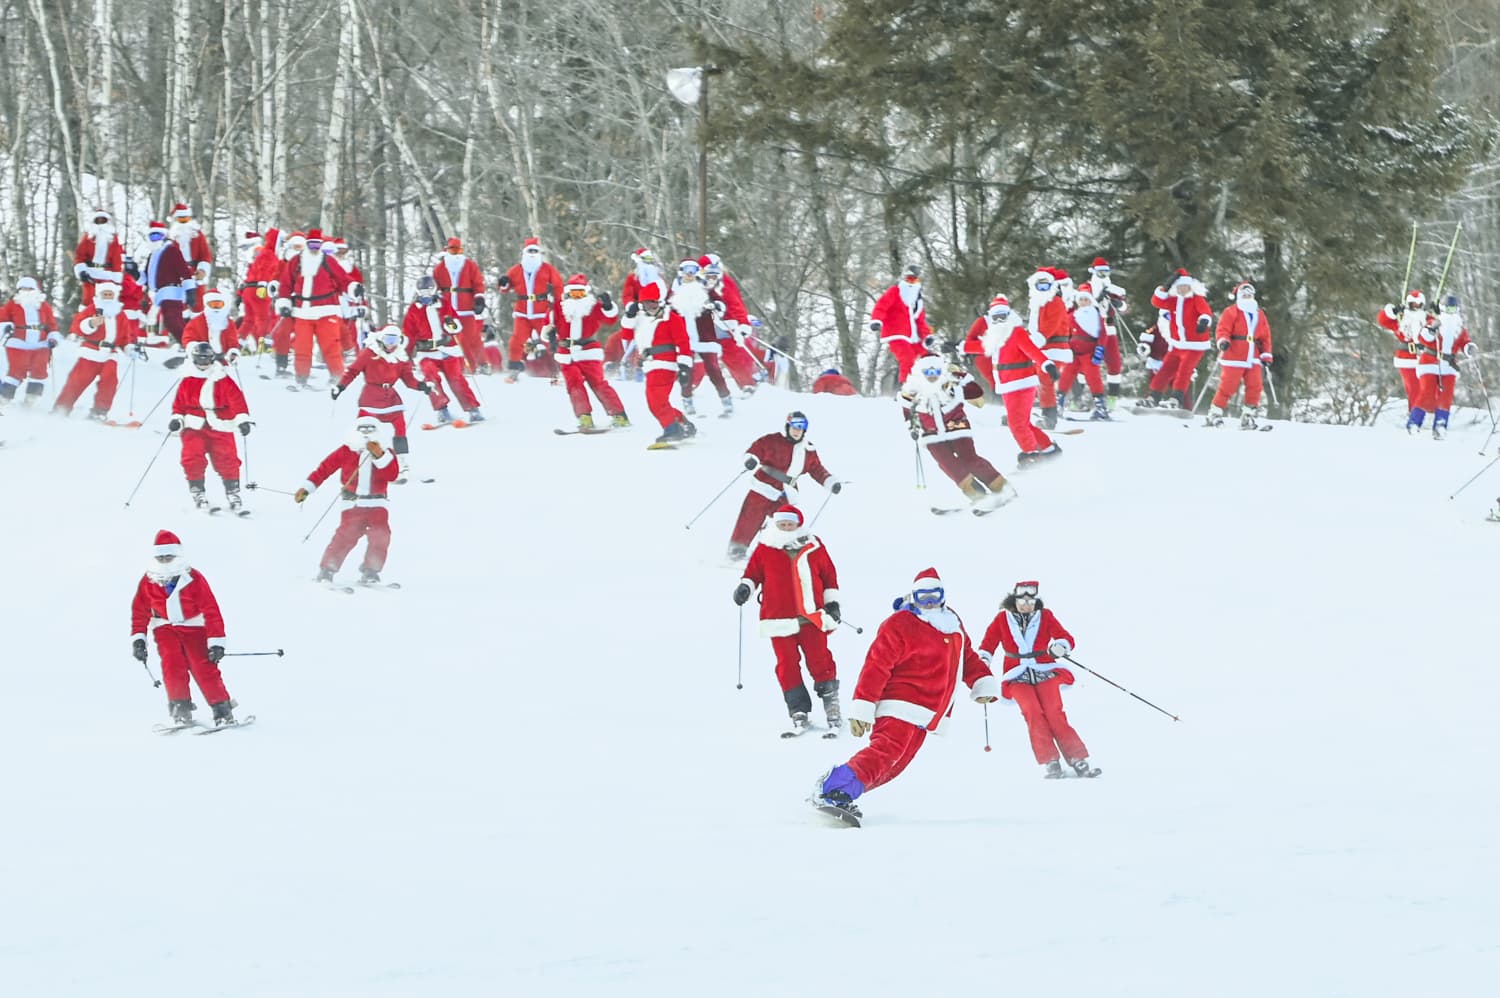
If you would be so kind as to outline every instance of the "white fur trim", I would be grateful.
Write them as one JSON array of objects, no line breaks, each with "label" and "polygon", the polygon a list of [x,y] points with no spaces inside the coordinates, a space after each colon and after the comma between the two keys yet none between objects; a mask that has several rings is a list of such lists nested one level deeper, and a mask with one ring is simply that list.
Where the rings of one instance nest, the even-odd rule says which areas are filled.
[{"label": "white fur trim", "polygon": [[1000,688],[999,683],[992,675],[983,677],[976,681],[971,689],[971,699],[977,700],[983,697],[991,697],[1000,698]]},{"label": "white fur trim", "polygon": [[846,715],[846,719],[858,720],[867,725],[873,725],[876,715],[877,705],[869,701],[855,699],[850,705]]}]

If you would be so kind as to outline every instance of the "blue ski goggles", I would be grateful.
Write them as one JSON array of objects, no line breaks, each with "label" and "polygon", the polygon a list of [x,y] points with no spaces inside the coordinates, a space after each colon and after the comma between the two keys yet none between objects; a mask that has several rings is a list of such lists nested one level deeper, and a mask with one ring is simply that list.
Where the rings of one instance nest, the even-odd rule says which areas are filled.
[{"label": "blue ski goggles", "polygon": [[927,609],[937,608],[943,605],[945,598],[945,590],[941,587],[916,589],[912,591],[912,603],[920,608]]},{"label": "blue ski goggles", "polygon": [[1051,282],[1047,281],[1039,282],[1035,285],[1036,290],[1041,293],[1044,293],[1051,290],[1053,286]]},{"label": "blue ski goggles", "polygon": [[697,262],[685,261],[679,265],[678,270],[679,274],[686,276],[698,275],[701,269]]},{"label": "blue ski goggles", "polygon": [[932,378],[940,377],[943,373],[943,368],[939,365],[926,365],[921,368],[921,372],[925,377]]},{"label": "blue ski goggles", "polygon": [[796,416],[787,418],[786,426],[790,429],[797,429],[806,432],[809,425],[807,418],[804,416]]}]

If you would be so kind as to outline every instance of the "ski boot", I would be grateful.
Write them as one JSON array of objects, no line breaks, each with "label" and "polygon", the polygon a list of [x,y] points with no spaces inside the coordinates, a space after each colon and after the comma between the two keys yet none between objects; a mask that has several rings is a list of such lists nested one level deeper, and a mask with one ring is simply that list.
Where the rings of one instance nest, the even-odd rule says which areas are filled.
[{"label": "ski boot", "polygon": [[1161,402],[1160,393],[1153,391],[1147,396],[1140,399],[1137,403],[1137,408],[1150,409],[1159,407]]},{"label": "ski boot", "polygon": [[332,583],[334,580],[334,570],[327,568],[320,568],[315,580],[316,582],[325,583]]},{"label": "ski boot", "polygon": [[229,699],[212,705],[214,723],[216,727],[237,724],[232,712],[237,703],[234,699]]},{"label": "ski boot", "polygon": [[666,426],[660,436],[655,440],[655,444],[672,444],[685,439],[684,420],[678,420]]},{"label": "ski boot", "polygon": [[361,585],[375,585],[380,583],[381,579],[379,573],[375,571],[366,569],[362,569],[359,581]]},{"label": "ski boot", "polygon": [[577,417],[578,426],[580,430],[586,431],[595,429],[595,425],[591,414],[585,414]]},{"label": "ski boot", "polygon": [[295,386],[300,390],[309,390],[309,379],[304,376],[298,376],[295,380]]},{"label": "ski boot", "polygon": [[695,405],[691,396],[687,396],[682,399],[682,409],[685,414],[690,416],[697,415]]},{"label": "ski boot", "polygon": [[1105,396],[1096,394],[1093,398],[1093,407],[1090,416],[1090,421],[1111,421],[1111,417],[1107,406]]},{"label": "ski boot", "polygon": [[1181,407],[1179,400],[1180,393],[1173,391],[1171,395],[1160,402],[1159,407],[1166,410],[1179,410]]},{"label": "ski boot", "polygon": [[1222,427],[1226,414],[1225,410],[1218,406],[1211,406],[1209,412],[1205,417],[1203,426],[1210,428]]},{"label": "ski boot", "polygon": [[686,419],[681,420],[683,432],[688,439],[696,436],[698,431],[696,425]]},{"label": "ski boot", "polygon": [[624,412],[611,416],[611,426],[617,428],[628,428],[632,425]]},{"label": "ski boot", "polygon": [[188,483],[191,498],[196,509],[205,510],[209,509],[209,504],[206,495],[204,480],[193,480]]},{"label": "ski boot", "polygon": [[100,422],[107,422],[109,417],[109,411],[100,409],[91,409],[88,413],[86,417],[89,421]]},{"label": "ski boot", "polygon": [[1059,760],[1053,760],[1045,765],[1043,774],[1045,779],[1060,779],[1064,777],[1064,773]]},{"label": "ski boot", "polygon": [[1441,409],[1434,410],[1433,435],[1434,440],[1440,440],[1447,436],[1448,422],[1449,411]]},{"label": "ski boot", "polygon": [[1081,778],[1090,778],[1097,777],[1102,771],[1092,766],[1086,757],[1078,760],[1073,760],[1070,764],[1077,776]]},{"label": "ski boot", "polygon": [[1049,430],[1053,429],[1057,426],[1058,420],[1058,411],[1056,406],[1051,407],[1045,407],[1041,409],[1042,417],[1042,425],[1044,429]]},{"label": "ski boot", "polygon": [[818,778],[812,793],[808,799],[814,804],[834,807],[852,816],[857,820],[862,819],[863,815],[854,801],[856,797],[864,792],[864,786],[845,763],[831,769]]},{"label": "ski boot", "polygon": [[191,699],[169,701],[169,713],[174,723],[180,725],[193,723],[192,715],[195,705]]},{"label": "ski boot", "polygon": [[814,692],[821,698],[828,727],[832,730],[839,730],[842,726],[842,720],[841,707],[838,695],[839,683],[837,679],[814,683]]},{"label": "ski boot", "polygon": [[743,561],[747,557],[748,549],[746,545],[731,543],[727,550],[727,556],[730,561]]},{"label": "ski boot", "polygon": [[451,423],[452,419],[449,407],[445,406],[435,411],[435,417],[437,425],[443,425]]},{"label": "ski boot", "polygon": [[1245,406],[1242,412],[1240,427],[1241,430],[1253,431],[1258,429],[1257,420],[1260,411],[1258,407]]},{"label": "ski boot", "polygon": [[795,711],[790,714],[791,724],[791,728],[787,734],[788,737],[797,736],[802,734],[809,730],[811,726],[807,712],[803,711]]},{"label": "ski boot", "polygon": [[476,409],[468,410],[467,414],[469,423],[476,423],[485,421],[487,417],[482,412],[477,406]]},{"label": "ski boot", "polygon": [[238,479],[227,479],[223,482],[228,510],[238,512],[243,508],[243,504],[240,489],[240,483]]},{"label": "ski boot", "polygon": [[722,410],[721,418],[726,418],[732,416],[734,411],[734,404],[731,396],[727,395],[721,397]]},{"label": "ski boot", "polygon": [[289,364],[289,355],[285,354],[275,354],[275,366],[274,377],[278,379],[284,379],[293,377],[293,373],[290,369]]}]

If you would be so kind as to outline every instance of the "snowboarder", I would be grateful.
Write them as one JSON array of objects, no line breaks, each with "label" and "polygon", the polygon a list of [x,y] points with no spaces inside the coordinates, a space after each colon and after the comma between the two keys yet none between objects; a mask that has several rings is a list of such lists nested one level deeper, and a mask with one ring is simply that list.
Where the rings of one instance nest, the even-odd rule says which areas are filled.
[{"label": "snowboarder", "polygon": [[208,580],[189,566],[179,537],[169,530],[159,530],[155,536],[151,562],[137,586],[131,609],[132,656],[143,664],[148,660],[146,634],[154,636],[170,713],[176,725],[190,725],[196,706],[191,699],[190,676],[212,708],[215,727],[236,723],[232,709],[238,705],[226,690],[218,664],[225,653],[225,629],[221,612]]},{"label": "snowboarder", "polygon": [[[685,259],[680,262],[677,275],[668,304],[674,316],[680,316],[692,343],[692,350],[718,395],[725,417],[733,412],[733,401],[720,364],[720,348],[714,325],[715,314],[709,289],[700,279],[701,267],[696,259]],[[696,415],[693,400],[694,378],[690,378],[682,386],[683,409],[689,415]]]},{"label": "snowboarder", "polygon": [[322,249],[323,236],[320,230],[312,229],[304,236],[296,233],[288,242],[288,258],[283,264],[278,280],[279,297],[276,302],[277,315],[291,320],[294,373],[297,385],[306,387],[311,373],[314,345],[319,349],[331,379],[341,379],[345,370],[341,342],[342,325],[341,300],[344,295],[361,296],[364,290]]},{"label": "snowboarder", "polygon": [[993,367],[997,380],[996,391],[1005,407],[1007,426],[1020,449],[1018,465],[1060,453],[1060,449],[1044,430],[1031,424],[1031,412],[1039,387],[1039,370],[1055,377],[1058,369],[1046,357],[1020,317],[1012,308],[1004,295],[997,295],[992,301],[987,315],[989,326],[984,336],[985,349],[994,360]]},{"label": "snowboarder", "polygon": [[445,305],[453,312],[461,326],[458,338],[462,353],[473,374],[491,374],[489,366],[484,360],[481,319],[486,307],[484,276],[478,264],[464,253],[462,240],[456,237],[448,240],[445,253],[434,267],[432,274]]},{"label": "snowboarder", "polygon": [[431,384],[418,379],[406,350],[406,339],[399,327],[389,324],[371,336],[350,367],[330,390],[331,397],[336,401],[356,377],[364,376],[364,385],[359,397],[359,415],[375,417],[391,427],[393,435],[391,446],[398,464],[399,484],[410,472],[409,447],[405,416],[405,403],[395,386],[401,383],[429,395],[435,390]]},{"label": "snowboarder", "polygon": [[168,430],[173,433],[181,432],[181,462],[195,508],[210,509],[205,487],[205,472],[210,461],[222,480],[228,506],[231,511],[241,511],[240,478],[241,467],[233,431],[247,437],[253,424],[249,417],[247,403],[239,386],[219,363],[213,345],[199,341],[192,346],[188,356],[196,373],[186,374],[179,383],[172,407]]},{"label": "snowboarder", "polygon": [[941,470],[954,482],[977,509],[992,510],[1016,498],[1015,490],[990,462],[977,454],[972,438],[972,428],[964,408],[964,399],[977,400],[982,398],[982,390],[967,372],[955,365],[950,368],[941,357],[929,354],[920,360],[902,387],[900,397],[912,440],[924,443]]},{"label": "snowboarder", "polygon": [[563,380],[580,429],[591,430],[594,425],[588,389],[599,399],[614,427],[627,428],[630,424],[619,396],[605,378],[603,368],[604,349],[598,332],[615,321],[620,314],[608,292],[594,293],[585,274],[574,274],[565,281],[562,296],[554,306],[550,325],[543,330],[554,341],[553,354],[562,371]]},{"label": "snowboarder", "polygon": [[826,632],[833,630],[840,620],[838,580],[835,567],[823,542],[806,528],[802,511],[787,503],[772,513],[772,524],[754,550],[732,597],[736,605],[744,606],[756,588],[760,590],[760,633],[772,641],[776,662],[775,671],[792,724],[788,736],[800,735],[810,727],[811,699],[802,678],[799,652],[814,683],[814,691],[822,701],[826,723],[832,734],[842,725],[835,662],[828,648]]},{"label": "snowboarder", "polygon": [[891,352],[898,363],[897,384],[906,380],[917,360],[925,354],[934,343],[933,333],[926,319],[922,290],[922,270],[918,264],[910,264],[904,270],[897,283],[885,291],[876,302],[870,314],[869,328]]},{"label": "snowboarder", "polygon": [[727,556],[734,561],[746,556],[751,541],[764,524],[766,516],[780,503],[793,503],[798,499],[796,482],[804,473],[836,495],[844,485],[825,468],[814,446],[806,437],[809,420],[800,410],[788,414],[782,432],[762,435],[747,448],[744,467],[753,474],[750,487],[743,501],[732,531]]},{"label": "snowboarder", "polygon": [[403,318],[402,331],[414,348],[416,360],[423,378],[432,388],[429,399],[440,425],[452,422],[449,396],[443,391],[442,379],[446,377],[448,385],[467,414],[469,423],[485,421],[479,402],[466,377],[464,353],[456,338],[463,329],[459,318],[447,303],[439,300],[436,280],[429,275],[418,279],[413,301]]},{"label": "snowboarder", "polygon": [[1458,370],[1456,366],[1458,354],[1471,358],[1478,356],[1478,346],[1471,340],[1460,313],[1458,296],[1450,293],[1443,296],[1436,322],[1423,327],[1418,334],[1418,374],[1421,390],[1418,403],[1409,416],[1407,427],[1409,433],[1420,433],[1426,412],[1433,412],[1433,439],[1441,439],[1446,435]]},{"label": "snowboarder", "polygon": [[661,300],[648,297],[655,289],[649,286],[642,289],[642,298],[637,302],[638,312],[627,332],[642,361],[647,406],[664,430],[653,446],[666,446],[696,434],[696,428],[681,411],[670,403],[673,386],[686,384],[691,377],[693,363],[692,342],[682,315],[676,313],[666,314]]},{"label": "snowboarder", "polygon": [[1243,379],[1244,395],[1240,429],[1257,430],[1257,417],[1263,415],[1260,405],[1263,388],[1263,368],[1273,364],[1272,335],[1268,319],[1257,303],[1254,286],[1246,280],[1234,288],[1234,303],[1221,314],[1215,337],[1221,371],[1219,384],[1204,424],[1213,428],[1223,424],[1226,407],[1238,390]]},{"label": "snowboarder", "polygon": [[[1213,313],[1206,297],[1206,288],[1185,270],[1179,269],[1169,285],[1156,288],[1152,298],[1153,305],[1164,313],[1167,319],[1166,338],[1171,352],[1163,366],[1151,382],[1151,401],[1166,409],[1190,410],[1192,401],[1188,398],[1193,378],[1202,356],[1210,347],[1210,327],[1213,321]],[[1163,393],[1169,390],[1170,394],[1163,400]]]},{"label": "snowboarder", "polygon": [[1065,717],[1060,689],[1075,682],[1071,670],[1055,665],[1058,658],[1071,654],[1075,640],[1039,598],[1037,581],[1016,582],[984,634],[979,654],[988,664],[998,650],[1002,656],[1000,695],[1017,703],[1027,724],[1031,745],[1036,761],[1044,767],[1044,776],[1049,779],[1063,777],[1058,751],[1079,777],[1092,777],[1100,774],[1089,762],[1086,746]]},{"label": "snowboarder", "polygon": [[1396,305],[1388,303],[1376,317],[1377,324],[1391,332],[1395,337],[1394,365],[1402,381],[1408,403],[1409,421],[1421,398],[1421,384],[1417,374],[1418,352],[1417,341],[1422,330],[1433,320],[1426,310],[1426,299],[1422,291],[1413,289],[1405,298],[1404,309],[1398,310]]},{"label": "snowboarder", "polygon": [[1091,420],[1110,420],[1101,368],[1107,351],[1103,312],[1096,302],[1092,286],[1087,282],[1075,290],[1073,309],[1070,314],[1071,334],[1069,343],[1071,354],[1058,379],[1057,394],[1065,399],[1078,376],[1082,375],[1093,397]]},{"label": "snowboarder", "polygon": [[124,314],[120,285],[110,281],[99,281],[91,285],[93,303],[81,312],[79,355],[53,407],[53,412],[67,417],[88,385],[98,381],[89,418],[98,421],[107,421],[119,383],[117,357],[134,343],[138,332],[136,324]]},{"label": "snowboarder", "polygon": [[556,376],[556,365],[541,351],[537,351],[532,344],[544,342],[539,332],[547,322],[553,303],[560,295],[563,282],[561,275],[551,263],[544,260],[540,240],[531,236],[523,242],[520,262],[512,266],[496,283],[500,292],[517,296],[512,312],[513,329],[508,348],[508,372],[505,381],[515,384],[521,372],[528,369],[527,359],[531,360],[531,371],[536,376]]},{"label": "snowboarder", "polygon": [[382,422],[372,415],[360,415],[356,421],[354,433],[348,442],[336,448],[312,472],[303,486],[294,493],[294,501],[300,504],[323,482],[337,473],[341,491],[339,496],[349,504],[342,512],[339,525],[322,556],[317,581],[330,582],[362,535],[368,540],[361,568],[361,584],[377,584],[386,560],[391,539],[388,509],[388,487],[397,477],[397,463],[391,449],[386,446]]},{"label": "snowboarder", "polygon": [[29,405],[40,399],[44,392],[50,371],[52,352],[61,341],[56,318],[37,281],[32,277],[23,277],[18,280],[13,299],[0,306],[0,342],[4,345],[8,363],[7,373],[0,385],[0,409],[11,402],[22,383],[26,384],[25,401]]},{"label": "snowboarder", "polygon": [[1000,688],[986,663],[975,650],[959,616],[947,606],[945,588],[935,568],[927,568],[916,574],[911,591],[893,603],[895,612],[883,622],[865,657],[846,722],[850,733],[858,738],[870,733],[870,745],[821,776],[811,799],[814,804],[837,807],[859,820],[860,812],[854,801],[868,791],[891,781],[909,765],[930,732],[941,732],[953,710],[960,680],[970,688],[971,699],[984,705],[996,701]]}]

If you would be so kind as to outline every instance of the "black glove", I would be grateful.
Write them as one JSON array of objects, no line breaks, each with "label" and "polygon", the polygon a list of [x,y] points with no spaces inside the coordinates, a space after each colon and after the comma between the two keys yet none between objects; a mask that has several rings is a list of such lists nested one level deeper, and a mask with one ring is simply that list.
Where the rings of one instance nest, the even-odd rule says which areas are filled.
[{"label": "black glove", "polygon": [[508,275],[502,275],[497,282],[497,286],[502,290],[508,290],[511,286],[512,283]]},{"label": "black glove", "polygon": [[824,607],[824,612],[836,622],[841,622],[840,606],[838,601],[828,601]]},{"label": "black glove", "polygon": [[282,317],[290,317],[292,314],[292,307],[289,305],[278,308],[278,314]]},{"label": "black glove", "polygon": [[1273,362],[1273,357],[1264,355],[1261,357],[1261,361],[1264,366],[1268,367],[1272,366]]},{"label": "black glove", "polygon": [[86,271],[85,271],[78,275],[80,281],[84,284],[91,284],[95,283],[94,277]]},{"label": "black glove", "polygon": [[1043,366],[1043,372],[1051,379],[1056,380],[1058,376],[1058,369],[1055,364],[1048,360]]},{"label": "black glove", "polygon": [[225,650],[223,646],[217,644],[209,646],[207,654],[208,662],[216,664],[224,657]]},{"label": "black glove", "polygon": [[147,648],[145,638],[135,638],[132,643],[132,656],[139,661],[143,663],[147,662]]},{"label": "black glove", "polygon": [[678,376],[677,380],[685,398],[691,397],[692,368],[684,367],[679,366]]},{"label": "black glove", "polygon": [[878,320],[871,320],[869,323],[869,330],[874,333],[880,333],[883,327],[882,322]]},{"label": "black glove", "polygon": [[1229,347],[1229,341],[1224,340],[1220,340],[1215,343],[1216,350],[1222,353]]},{"label": "black glove", "polygon": [[830,492],[836,495],[840,493],[843,487],[844,483],[836,480],[830,486]]},{"label": "black glove", "polygon": [[475,295],[473,302],[473,312],[476,317],[484,313],[486,306],[485,298],[481,295]]},{"label": "black glove", "polygon": [[181,431],[183,424],[181,419],[174,416],[168,423],[168,429],[169,433]]},{"label": "black glove", "polygon": [[239,433],[243,436],[247,436],[250,434],[253,424],[247,420],[238,424]]},{"label": "black glove", "polygon": [[711,302],[711,308],[715,315],[721,317],[725,314],[727,307],[723,301],[718,299],[716,299]]},{"label": "black glove", "polygon": [[613,300],[611,294],[606,291],[598,292],[597,300],[600,305],[606,312],[613,308]]},{"label": "black glove", "polygon": [[435,387],[431,382],[423,381],[420,390],[424,392],[424,394],[431,395],[436,391]]},{"label": "black glove", "polygon": [[330,395],[333,400],[337,400],[344,391],[344,386],[341,384],[335,384],[330,389]]},{"label": "black glove", "polygon": [[919,423],[913,421],[909,427],[911,437],[914,441],[919,439],[923,434],[922,428]]},{"label": "black glove", "polygon": [[1203,315],[1198,317],[1196,325],[1197,331],[1201,333],[1205,331],[1209,328],[1211,321],[1210,317],[1206,315]]},{"label": "black glove", "polygon": [[[735,588],[733,595],[733,600],[736,605],[742,606],[749,600],[751,593],[751,589],[748,584],[742,583]],[[141,641],[142,650],[145,644]]]},{"label": "black glove", "polygon": [[746,458],[744,467],[748,471],[753,471],[758,467],[759,463],[758,459],[752,456]]},{"label": "black glove", "polygon": [[639,308],[638,302],[631,301],[624,309],[624,316],[627,318],[633,318],[638,314]]}]

